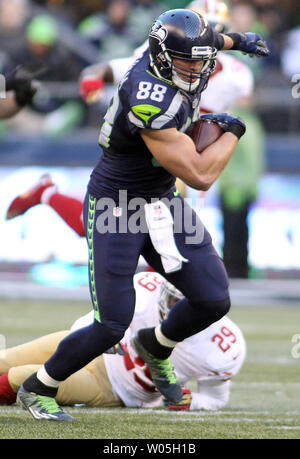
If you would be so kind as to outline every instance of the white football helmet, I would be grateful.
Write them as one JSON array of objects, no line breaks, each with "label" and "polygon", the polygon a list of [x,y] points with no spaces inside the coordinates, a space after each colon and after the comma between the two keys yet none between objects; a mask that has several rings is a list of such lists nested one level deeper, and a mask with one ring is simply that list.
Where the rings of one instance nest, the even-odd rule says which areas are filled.
[{"label": "white football helmet", "polygon": [[176,302],[185,297],[184,296],[184,295],[170,283],[166,281],[164,281],[161,286],[160,289],[160,297],[158,302],[159,306],[159,312],[161,320],[161,321],[165,319],[167,316],[170,310],[174,305]]}]

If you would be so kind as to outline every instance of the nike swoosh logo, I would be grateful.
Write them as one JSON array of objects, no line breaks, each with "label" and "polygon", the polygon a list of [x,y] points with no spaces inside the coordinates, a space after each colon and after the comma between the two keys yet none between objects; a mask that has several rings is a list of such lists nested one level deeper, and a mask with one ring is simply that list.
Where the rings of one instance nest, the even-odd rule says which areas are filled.
[{"label": "nike swoosh logo", "polygon": [[150,112],[138,111],[137,113],[147,116],[151,116],[153,114]]}]

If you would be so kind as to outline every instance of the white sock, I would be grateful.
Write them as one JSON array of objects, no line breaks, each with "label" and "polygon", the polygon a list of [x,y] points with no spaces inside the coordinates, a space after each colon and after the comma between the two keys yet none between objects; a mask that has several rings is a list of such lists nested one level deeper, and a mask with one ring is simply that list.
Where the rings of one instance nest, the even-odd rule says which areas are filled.
[{"label": "white sock", "polygon": [[155,328],[155,335],[158,342],[162,345],[166,347],[174,348],[177,343],[177,342],[171,340],[164,336],[162,332],[161,331],[161,327],[160,325]]},{"label": "white sock", "polygon": [[56,184],[45,189],[42,194],[40,200],[42,204],[48,204],[50,199],[53,194],[57,193],[57,188]]},{"label": "white sock", "polygon": [[49,376],[47,372],[46,371],[44,366],[43,366],[38,370],[37,375],[38,380],[42,382],[45,385],[49,387],[56,388],[59,386],[60,382],[61,381],[58,381]]}]

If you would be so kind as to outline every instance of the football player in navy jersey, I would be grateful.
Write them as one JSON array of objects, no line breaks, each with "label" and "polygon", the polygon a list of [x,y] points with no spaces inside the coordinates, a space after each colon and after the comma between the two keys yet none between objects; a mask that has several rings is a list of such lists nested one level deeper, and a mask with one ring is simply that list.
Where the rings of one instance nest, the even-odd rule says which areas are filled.
[{"label": "football player in navy jersey", "polygon": [[205,18],[192,11],[177,9],[162,14],[153,25],[149,37],[149,48],[133,65],[122,80],[107,112],[100,133],[99,141],[103,149],[103,154],[91,175],[84,206],[84,217],[88,245],[90,290],[95,313],[93,324],[72,333],[62,341],[53,355],[38,372],[28,378],[18,391],[18,402],[37,419],[69,421],[74,419],[57,405],[54,398],[62,381],[121,340],[133,317],[135,300],[133,278],[140,254],[156,270],[176,286],[186,297],[177,302],[168,316],[158,327],[139,330],[132,341],[135,350],[144,360],[150,369],[153,381],[168,403],[182,403],[183,394],[169,357],[176,344],[209,326],[224,316],[230,308],[227,275],[222,261],[213,247],[210,235],[194,212],[174,188],[176,176],[195,189],[207,190],[215,181],[228,162],[245,128],[243,121],[229,114],[209,114],[204,117],[220,124],[225,133],[199,155],[191,138],[185,134],[191,123],[198,119],[200,96],[215,66],[218,49],[237,49],[244,52],[263,56],[269,53],[260,37],[254,33],[221,35],[213,31]]}]

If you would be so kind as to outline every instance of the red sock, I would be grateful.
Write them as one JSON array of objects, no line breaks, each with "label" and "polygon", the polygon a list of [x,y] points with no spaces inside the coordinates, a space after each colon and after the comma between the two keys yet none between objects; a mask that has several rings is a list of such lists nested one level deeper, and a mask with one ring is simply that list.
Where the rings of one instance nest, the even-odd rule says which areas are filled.
[{"label": "red sock", "polygon": [[7,372],[0,376],[0,405],[10,405],[16,402],[16,394],[11,387],[8,380],[8,372]]},{"label": "red sock", "polygon": [[[47,204],[56,211],[67,224],[69,226],[80,236],[83,237],[85,236],[85,232],[82,215],[83,207],[83,203],[78,199],[58,193],[55,189],[53,193],[49,190],[50,191],[46,190],[46,191],[42,198],[42,203]],[[48,191],[49,194],[46,194]]]},{"label": "red sock", "polygon": [[155,270],[149,265],[148,265],[145,270],[145,271],[150,272],[155,272]]}]

